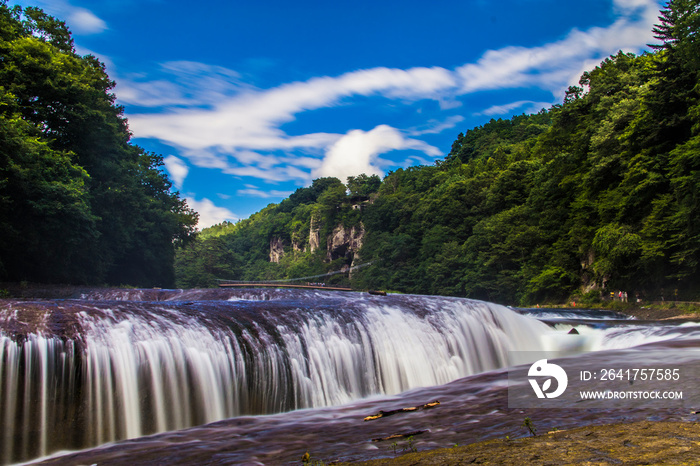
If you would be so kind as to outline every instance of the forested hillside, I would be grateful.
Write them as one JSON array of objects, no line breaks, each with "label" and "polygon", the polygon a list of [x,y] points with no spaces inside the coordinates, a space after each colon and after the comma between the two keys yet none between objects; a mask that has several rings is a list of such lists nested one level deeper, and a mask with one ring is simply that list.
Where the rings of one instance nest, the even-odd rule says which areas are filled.
[{"label": "forested hillside", "polygon": [[[218,279],[255,280],[306,277],[350,267],[357,264],[364,231],[362,220],[364,209],[368,208],[381,183],[379,176],[361,176],[348,178],[347,186],[335,178],[323,178],[315,180],[309,188],[301,188],[279,204],[272,204],[249,218],[234,224],[226,222],[204,230],[193,244],[178,253],[176,261],[177,285],[183,287],[197,287],[216,286]],[[334,277],[335,282],[343,277]]]},{"label": "forested hillside", "polygon": [[78,56],[70,33],[64,23],[34,8],[10,8],[2,0],[0,11],[0,280],[61,283],[166,286],[173,284],[174,249],[193,235],[198,216],[171,189],[171,183],[161,170],[162,158],[131,144],[128,126],[111,90],[114,85],[100,62],[93,56]]},{"label": "forested hillside", "polygon": [[[339,180],[318,180],[309,188],[300,189],[279,205],[272,205],[240,223],[219,225],[203,232],[201,238],[178,256],[177,276],[180,286],[213,286],[216,278],[242,279],[295,277],[339,269],[359,260],[374,264],[351,274],[353,287],[473,297],[499,302],[524,304],[568,299],[592,299],[610,291],[626,290],[631,298],[699,297],[698,277],[700,258],[700,53],[698,0],[668,2],[653,33],[658,40],[651,52],[638,56],[618,52],[581,77],[579,86],[570,86],[562,104],[537,114],[492,121],[458,136],[448,156],[433,166],[414,167],[389,173],[380,183],[358,197],[355,179],[349,180],[347,193]],[[360,245],[346,240],[343,258],[331,253],[339,230],[361,230]],[[321,245],[310,247],[309,234],[317,230]]]}]

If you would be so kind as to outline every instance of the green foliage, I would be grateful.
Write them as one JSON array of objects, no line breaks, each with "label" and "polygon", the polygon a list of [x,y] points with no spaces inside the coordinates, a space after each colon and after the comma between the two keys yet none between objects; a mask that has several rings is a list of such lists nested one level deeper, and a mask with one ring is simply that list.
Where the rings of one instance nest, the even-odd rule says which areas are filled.
[{"label": "green foliage", "polygon": [[587,306],[595,306],[601,304],[601,292],[596,290],[592,290],[587,292],[576,291],[571,298],[580,305]]},{"label": "green foliage", "polygon": [[69,281],[73,278],[83,281],[88,279],[90,271],[81,266],[94,260],[80,247],[85,243],[95,242],[98,233],[96,229],[97,218],[91,213],[86,185],[89,176],[82,168],[71,163],[70,154],[52,151],[46,143],[27,134],[33,128],[21,119],[0,119],[0,218],[5,220],[0,223],[0,230],[3,240],[0,244],[1,273],[6,276],[26,277],[36,281]]},{"label": "green foliage", "polygon": [[320,195],[322,194],[330,188],[334,188],[337,190],[341,190],[345,191],[345,188],[339,179],[332,177],[326,177],[314,180],[311,186],[306,188],[300,188],[290,195],[289,198],[282,201],[278,208],[278,212],[290,212],[299,205],[304,205],[316,203]]},{"label": "green foliage", "polygon": [[565,300],[577,285],[579,281],[579,277],[572,272],[561,267],[553,266],[550,265],[545,267],[538,275],[532,278],[526,286],[525,302],[540,302],[547,301],[560,302]]},{"label": "green foliage", "polygon": [[[192,244],[178,252],[175,263],[177,287],[212,287],[218,284],[218,279],[239,280],[261,280],[295,278],[318,275],[337,270],[352,263],[354,255],[329,261],[326,250],[328,237],[339,224],[349,228],[362,226],[362,213],[358,210],[353,210],[351,202],[346,193],[347,189],[338,178],[319,178],[309,188],[300,188],[287,199],[276,205],[272,204],[249,218],[234,224],[227,222],[205,229]],[[270,251],[273,243],[283,245],[284,253],[278,262],[271,262]],[[337,276],[322,280],[330,284],[338,284],[344,277]],[[315,250],[311,250],[310,238],[312,234],[318,237],[319,243]]]},{"label": "green foliage", "polygon": [[418,451],[416,446],[414,442],[414,438],[413,436],[409,436],[407,439],[407,444],[406,449],[409,453],[410,452],[414,453]]},{"label": "green foliage", "polygon": [[[696,37],[674,26],[675,40],[660,53],[637,56],[621,52],[603,61],[597,68],[583,74],[579,87],[570,87],[563,104],[537,114],[493,121],[458,136],[446,161],[431,167],[400,171],[386,176],[373,205],[365,213],[368,236],[361,254],[368,259],[382,259],[382,264],[362,273],[366,286],[414,292],[460,295],[510,303],[529,303],[564,300],[579,289],[623,289],[653,297],[662,287],[678,289],[680,295],[696,297],[699,290],[692,278],[698,275],[700,232],[697,208],[700,176],[698,136],[700,131],[697,65],[683,49],[696,47]],[[669,3],[668,9],[682,8],[683,25],[697,20],[698,1]]]},{"label": "green foliage", "polygon": [[69,283],[124,283],[143,286],[171,286],[174,281],[173,270],[174,250],[192,237],[198,216],[171,189],[171,184],[162,170],[162,158],[130,144],[128,126],[110,91],[114,85],[105,72],[104,65],[92,56],[81,57],[75,53],[71,36],[64,23],[35,8],[9,8],[3,1],[0,5],[0,199],[0,279],[16,281],[22,280]]},{"label": "green foliage", "polygon": [[522,425],[524,427],[526,427],[532,436],[536,436],[537,434],[537,430],[533,422],[530,417],[525,417],[524,421]]},{"label": "green foliage", "polygon": [[[660,42],[655,53],[636,55],[619,52],[583,74],[578,85],[569,88],[561,104],[535,114],[495,120],[458,135],[447,158],[432,165],[395,170],[378,183],[375,176],[348,177],[348,189],[337,179],[315,180],[311,187],[301,188],[278,206],[272,206],[236,225],[222,225],[202,233],[203,240],[220,234],[228,240],[241,266],[237,273],[251,278],[297,276],[349,264],[331,262],[327,254],[328,237],[338,225],[364,227],[366,232],[359,255],[374,264],[353,274],[352,285],[358,288],[397,290],[402,292],[464,296],[512,304],[565,301],[570,295],[583,302],[595,302],[607,290],[626,290],[630,296],[660,296],[663,289],[678,290],[678,298],[691,299],[699,297],[700,233],[700,51],[697,33],[700,16],[697,0],[672,0],[665,6],[654,32]],[[285,255],[279,264],[269,264],[270,241],[276,237],[285,244]],[[313,224],[321,243],[317,252],[292,252],[294,245],[307,245]]]},{"label": "green foliage", "polygon": [[351,176],[347,178],[347,187],[351,196],[361,198],[369,198],[370,194],[376,193],[381,185],[381,179],[376,175],[367,176],[365,173],[357,176]]},{"label": "green foliage", "polygon": [[389,447],[392,451],[395,457],[400,453],[414,453],[419,452],[415,444],[414,436],[408,436],[404,445],[401,445],[397,442],[393,442]]}]

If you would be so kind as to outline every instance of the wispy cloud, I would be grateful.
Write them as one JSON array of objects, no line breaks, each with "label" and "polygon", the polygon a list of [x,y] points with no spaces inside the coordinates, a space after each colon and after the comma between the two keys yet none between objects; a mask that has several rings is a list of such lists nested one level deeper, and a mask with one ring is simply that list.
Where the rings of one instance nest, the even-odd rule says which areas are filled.
[{"label": "wispy cloud", "polygon": [[237,215],[228,209],[223,207],[216,206],[212,201],[206,198],[199,200],[193,197],[187,197],[186,200],[187,204],[193,209],[199,213],[198,229],[203,229],[222,222],[225,221],[235,221],[239,219]]},{"label": "wispy cloud", "polygon": [[120,101],[137,107],[155,108],[160,107],[209,107],[232,97],[250,87],[242,82],[238,73],[225,67],[215,66],[189,61],[171,61],[159,65],[158,73],[162,75],[161,79],[152,80],[144,79],[144,76],[123,76],[119,78],[116,88]]},{"label": "wispy cloud", "polygon": [[420,136],[428,134],[438,134],[448,129],[452,129],[453,128],[464,120],[464,117],[460,115],[453,115],[442,121],[431,119],[419,127],[409,129],[408,132],[411,136]]},{"label": "wispy cloud", "polygon": [[574,29],[562,40],[537,47],[529,48],[515,46],[486,52],[476,63],[466,64],[456,69],[462,83],[461,92],[470,93],[486,90],[537,86],[559,95],[568,85],[578,81],[581,63],[593,60],[597,62],[619,50],[639,50],[649,41],[651,28],[657,18],[659,4],[651,0],[618,0],[614,2],[617,9],[625,14],[607,28],[593,27],[586,31]]},{"label": "wispy cloud", "polygon": [[189,173],[189,169],[187,165],[184,161],[173,155],[168,155],[170,156],[164,158],[163,161],[166,169],[172,180],[177,189],[182,189],[182,187],[184,180]]},{"label": "wispy cloud", "polygon": [[67,22],[72,30],[78,34],[93,34],[100,33],[107,29],[107,23],[85,8],[73,7],[69,9]]},{"label": "wispy cloud", "polygon": [[38,6],[48,13],[64,20],[72,32],[76,34],[83,35],[95,34],[100,33],[108,29],[107,23],[96,15],[91,11],[85,8],[75,6],[65,0],[19,0],[12,2],[24,7],[31,6]]},{"label": "wispy cloud", "polygon": [[164,114],[136,114],[129,117],[131,127],[141,137],[153,137],[183,148],[194,149],[217,147],[226,151],[234,151],[241,148],[264,150],[305,148],[323,148],[334,142],[337,136],[322,133],[291,136],[284,133],[279,127],[284,123],[293,121],[298,113],[334,106],[342,98],[356,95],[360,96],[381,95],[387,98],[414,100],[438,97],[447,90],[456,86],[453,73],[441,68],[415,68],[407,70],[378,68],[347,73],[338,77],[318,77],[308,81],[291,83],[267,90],[244,90],[234,97],[216,105],[212,109],[191,110],[174,110]]},{"label": "wispy cloud", "polygon": [[[314,78],[308,81],[291,83],[267,90],[240,88],[237,95],[228,99],[214,99],[221,102],[208,108],[174,109],[162,114],[136,114],[129,117],[130,127],[138,137],[155,138],[178,148],[195,165],[208,168],[217,168],[228,174],[253,177],[271,181],[295,179],[310,182],[313,171],[319,173],[334,171],[328,167],[339,166],[336,155],[339,150],[329,150],[338,140],[348,137],[341,134],[321,133],[290,135],[280,129],[280,125],[294,120],[298,113],[336,105],[342,98],[355,95],[367,96],[380,94],[387,98],[415,101],[426,98],[436,98],[457,85],[452,74],[442,68],[417,68],[406,70],[379,68],[348,73],[335,78],[327,77]],[[179,105],[187,101],[170,90],[170,82],[158,92],[147,90],[159,83],[144,83],[149,88],[126,87],[126,99],[137,99],[142,92],[153,97],[142,99],[140,105],[168,101],[160,96],[170,96],[170,103]],[[383,131],[379,133],[390,137],[385,143],[372,142],[374,147],[383,149],[410,148],[434,155],[436,149],[412,140],[396,143],[396,129],[391,135]],[[297,150],[305,150],[320,155],[324,153],[333,160],[323,162],[308,156],[281,159],[271,155],[262,155],[259,151],[284,151],[288,153]],[[372,166],[372,173],[378,173],[377,166]],[[377,132],[371,133],[370,139],[376,138]],[[121,97],[122,90],[117,89],[117,94]]]},{"label": "wispy cloud", "polygon": [[282,198],[287,197],[294,192],[292,191],[270,190],[260,190],[257,186],[251,185],[246,185],[246,189],[240,189],[236,191],[236,194],[240,196],[245,196],[261,198]]},{"label": "wispy cloud", "polygon": [[549,108],[552,104],[551,102],[537,102],[526,100],[522,100],[505,104],[492,106],[480,112],[478,114],[489,116],[510,114],[514,109],[522,109],[522,113],[534,113],[544,108]]},{"label": "wispy cloud", "polygon": [[[381,174],[391,165],[382,155],[398,150],[411,151],[403,160],[429,161],[442,154],[422,138],[452,128],[464,119],[453,112],[464,96],[485,91],[524,88],[537,88],[551,93],[553,102],[560,100],[566,87],[577,82],[582,71],[619,50],[640,51],[650,39],[650,32],[658,13],[659,4],[651,0],[614,0],[616,19],[609,27],[593,27],[586,30],[573,29],[560,40],[534,47],[511,46],[485,52],[478,60],[455,68],[427,67],[400,69],[382,67],[353,71],[336,76],[323,76],[262,89],[245,84],[238,73],[225,68],[190,62],[168,62],[160,67],[161,78],[151,80],[136,76],[121,80],[116,91],[120,101],[149,110],[129,115],[130,128],[138,138],[153,138],[174,147],[193,165],[215,169],[239,178],[254,178],[271,183],[293,180],[307,184],[315,176],[336,176],[342,179],[360,173]],[[340,111],[358,100],[376,99],[406,108],[424,100],[436,101],[442,113],[419,128],[398,128],[389,124],[375,124],[374,128],[358,128],[359,122],[337,133],[325,132],[299,134],[286,130],[286,125],[308,112],[336,107]],[[551,103],[521,100],[516,102],[469,111],[483,115],[504,115],[516,109],[535,112]],[[276,192],[247,187],[239,191],[243,196]]]}]

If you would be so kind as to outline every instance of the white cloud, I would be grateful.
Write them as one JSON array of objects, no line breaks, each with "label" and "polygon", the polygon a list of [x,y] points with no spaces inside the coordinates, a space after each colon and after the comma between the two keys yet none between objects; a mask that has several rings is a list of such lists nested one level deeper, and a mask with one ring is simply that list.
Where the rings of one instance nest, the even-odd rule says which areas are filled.
[{"label": "white cloud", "polygon": [[455,115],[449,117],[443,121],[439,121],[434,119],[430,120],[425,124],[420,127],[409,130],[409,134],[412,136],[419,136],[427,134],[438,134],[448,129],[451,129],[464,120],[464,117],[460,115]]},{"label": "white cloud", "polygon": [[145,107],[156,107],[168,105],[186,105],[189,101],[182,94],[182,88],[177,84],[164,79],[147,82],[131,82],[127,79],[122,78],[118,80],[115,91],[122,103]]},{"label": "white cloud", "polygon": [[173,155],[169,155],[169,156],[163,159],[165,167],[173,181],[173,182],[177,189],[182,189],[182,185],[184,180],[188,174],[189,170],[188,166],[184,161]]},{"label": "white cloud", "polygon": [[[441,68],[415,68],[407,70],[378,68],[347,73],[336,78],[320,77],[304,82],[294,82],[264,91],[247,89],[209,109],[176,110],[165,114],[137,114],[129,116],[130,126],[139,137],[156,138],[172,145],[188,149],[201,149],[215,147],[226,153],[242,149],[264,150],[310,148],[321,149],[336,141],[338,135],[323,133],[290,136],[278,128],[284,123],[293,121],[298,113],[333,106],[342,98],[357,95],[367,96],[381,93],[387,97],[414,100],[426,98],[436,98],[456,84],[451,73]],[[128,93],[134,89],[127,91],[127,99],[133,99],[134,95]]]},{"label": "white cloud", "polygon": [[438,149],[419,140],[406,138],[396,129],[386,125],[379,125],[370,131],[354,130],[350,131],[329,148],[320,167],[313,171],[313,177],[320,177],[332,176],[344,180],[349,176],[355,176],[364,173],[370,175],[375,174],[382,176],[383,172],[380,166],[381,162],[377,157],[381,154],[392,150],[411,149],[417,150],[434,157],[442,155]]},{"label": "white cloud", "polygon": [[144,76],[125,76],[119,78],[115,90],[121,102],[138,107],[160,107],[164,106],[203,107],[211,106],[230,98],[241,91],[251,87],[241,82],[239,73],[224,67],[215,66],[189,61],[173,61],[161,64],[159,72],[165,76],[161,79],[143,81]]},{"label": "white cloud", "polygon": [[227,208],[216,206],[211,200],[204,198],[200,201],[199,201],[192,197],[187,197],[186,201],[189,207],[199,213],[198,229],[203,229],[222,222],[227,221],[234,222],[240,219],[239,217]]},{"label": "white cloud", "polygon": [[318,159],[311,157],[298,156],[294,157],[291,156],[279,157],[280,163],[288,164],[292,164],[299,167],[310,169],[315,169],[319,167],[322,162]]},{"label": "white cloud", "polygon": [[658,10],[659,4],[648,0],[613,0],[613,3],[616,10],[622,14],[628,15],[640,10],[644,10],[645,11],[650,8],[655,8],[655,14]]},{"label": "white cloud", "polygon": [[[194,99],[201,105],[211,104],[210,108],[195,108],[172,110],[164,114],[138,114],[129,116],[130,129],[140,138],[155,138],[178,148],[196,166],[218,169],[227,174],[259,178],[270,181],[302,180],[309,183],[313,172],[320,170],[321,160],[309,156],[281,157],[260,153],[266,151],[294,151],[299,149],[314,152],[320,155],[344,136],[340,134],[320,133],[289,135],[280,129],[281,124],[294,120],[298,113],[336,105],[342,98],[354,95],[367,95],[381,94],[391,98],[409,100],[439,97],[456,85],[453,74],[442,68],[415,68],[407,70],[377,68],[347,73],[336,78],[326,77],[314,78],[308,81],[291,83],[267,90],[238,87],[236,95],[227,99],[220,96],[211,100],[201,97]],[[171,82],[155,81],[117,88],[117,95],[127,101],[136,101],[143,105],[184,105],[188,102],[187,91],[173,91]],[[418,141],[404,142],[401,147],[432,151]],[[220,70],[219,74],[236,79],[236,73]],[[390,140],[383,145],[390,147],[396,143]],[[196,81],[192,80],[189,85],[181,85],[185,90]],[[189,69],[196,69],[195,65],[189,64]]]},{"label": "white cloud", "polygon": [[406,158],[400,165],[403,168],[407,168],[411,166],[420,165],[430,165],[433,161],[421,156],[413,155]]},{"label": "white cloud", "polygon": [[[120,79],[116,92],[119,100],[136,106],[153,108],[148,112],[129,115],[130,128],[137,138],[153,138],[179,149],[180,155],[196,166],[215,169],[236,177],[250,177],[272,182],[296,180],[306,183],[316,176],[337,176],[341,178],[362,173],[381,174],[389,164],[379,156],[393,150],[414,150],[403,160],[425,160],[440,155],[439,151],[418,138],[452,128],[464,119],[448,111],[462,104],[459,97],[483,91],[532,87],[551,92],[553,102],[560,101],[566,88],[577,82],[582,72],[619,50],[640,51],[652,39],[651,28],[657,18],[659,3],[651,0],[613,0],[617,19],[607,27],[593,27],[586,30],[573,29],[560,40],[534,47],[511,46],[485,52],[479,59],[451,70],[439,67],[417,67],[404,70],[381,67],[348,72],[335,77],[322,76],[265,89],[258,89],[244,83],[237,72],[220,67],[185,61],[164,63],[159,72],[165,75],[152,80],[137,76]],[[337,133],[291,134],[283,128],[304,113],[320,109],[351,105],[355,97],[375,97],[391,100],[393,105],[399,106],[425,99],[434,100],[445,114],[444,118],[429,120],[423,127],[400,130],[383,123],[370,130],[358,129],[356,124]],[[481,110],[482,115],[504,115],[518,108],[533,112],[551,104],[524,100]],[[245,195],[261,195],[248,187]]]},{"label": "white cloud", "polygon": [[93,34],[100,33],[107,29],[107,24],[93,13],[85,8],[72,7],[69,11],[67,22],[71,29],[73,31],[78,34]]},{"label": "white cloud", "polygon": [[19,0],[14,3],[24,7],[31,6],[38,6],[49,14],[65,21],[70,30],[76,34],[83,34],[87,35],[100,33],[108,28],[106,22],[89,10],[81,7],[76,7],[66,0]]},{"label": "white cloud", "polygon": [[552,103],[546,102],[537,102],[525,100],[518,101],[501,105],[495,105],[486,109],[479,113],[479,114],[488,116],[509,114],[511,112],[516,109],[521,108],[523,113],[533,113],[537,112],[543,108],[551,107]]},{"label": "white cloud", "polygon": [[622,16],[607,28],[593,27],[586,31],[574,29],[562,40],[537,47],[529,48],[512,46],[488,51],[475,63],[465,64],[456,70],[462,81],[461,93],[471,93],[486,90],[537,86],[551,91],[558,97],[569,84],[578,80],[582,62],[594,60],[596,63],[620,50],[638,50],[644,48],[651,37],[650,31],[657,17],[659,4],[650,0],[617,0],[615,5],[628,14],[642,12],[641,16],[636,21],[627,16]]},{"label": "white cloud", "polygon": [[249,186],[245,189],[236,190],[237,195],[242,196],[246,196],[262,198],[284,198],[289,196],[294,191],[288,191],[272,190],[264,191],[254,186],[247,185],[245,186]]}]

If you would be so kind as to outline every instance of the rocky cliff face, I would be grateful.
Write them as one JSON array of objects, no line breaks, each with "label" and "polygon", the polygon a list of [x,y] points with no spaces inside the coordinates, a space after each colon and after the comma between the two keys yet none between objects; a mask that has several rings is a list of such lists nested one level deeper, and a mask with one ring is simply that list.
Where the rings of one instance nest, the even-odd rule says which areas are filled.
[{"label": "rocky cliff face", "polygon": [[[365,234],[365,230],[362,224],[356,227],[346,228],[344,225],[340,224],[335,227],[332,233],[327,239],[326,261],[329,262],[343,257],[347,262],[346,269],[357,263],[359,258],[358,251],[362,246]],[[273,237],[270,241],[269,258],[270,262],[279,263],[285,252],[284,250],[285,244],[282,238],[278,237]],[[312,220],[309,237],[308,250],[312,252],[318,250],[320,246],[320,226]],[[293,242],[292,249],[298,252],[302,251],[301,245]]]},{"label": "rocky cliff face", "polygon": [[270,241],[270,255],[269,253],[270,262],[279,263],[284,254],[284,244],[282,239],[278,237],[273,237]]},{"label": "rocky cliff face", "polygon": [[342,225],[336,226],[332,233],[328,238],[327,257],[327,261],[331,261],[336,259],[343,258],[350,260],[354,263],[359,259],[358,252],[363,243],[365,232],[364,226],[361,223],[359,227],[346,228]]},{"label": "rocky cliff face", "polygon": [[309,248],[310,252],[313,252],[319,248],[320,244],[320,236],[319,232],[320,230],[320,226],[316,220],[312,216],[310,223],[309,244]]}]

